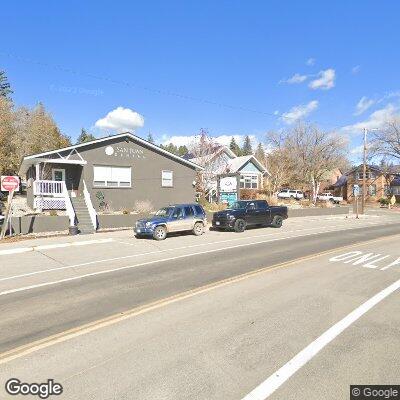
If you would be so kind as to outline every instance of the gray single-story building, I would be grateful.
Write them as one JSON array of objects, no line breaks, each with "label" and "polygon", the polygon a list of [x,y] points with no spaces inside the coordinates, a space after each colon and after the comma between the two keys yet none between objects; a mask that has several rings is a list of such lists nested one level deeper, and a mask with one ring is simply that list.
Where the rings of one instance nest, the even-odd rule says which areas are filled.
[{"label": "gray single-story building", "polygon": [[125,209],[132,210],[141,202],[151,203],[154,208],[173,203],[193,202],[195,198],[195,180],[202,167],[189,160],[184,159],[165,150],[137,136],[127,132],[64,148],[24,157],[18,174],[27,179],[27,201],[29,206],[35,210],[66,209],[72,226],[77,223],[87,228],[97,229],[97,212],[103,210],[117,211]]}]

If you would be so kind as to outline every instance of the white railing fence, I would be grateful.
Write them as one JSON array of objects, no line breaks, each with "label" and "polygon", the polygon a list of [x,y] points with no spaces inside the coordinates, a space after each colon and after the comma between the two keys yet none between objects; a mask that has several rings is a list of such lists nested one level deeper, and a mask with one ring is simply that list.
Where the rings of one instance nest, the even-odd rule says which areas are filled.
[{"label": "white railing fence", "polygon": [[40,180],[36,180],[35,182],[34,180],[33,190],[33,194],[36,195],[51,195],[55,197],[58,195],[63,198],[63,183],[65,186],[65,182],[61,181]]},{"label": "white railing fence", "polygon": [[69,217],[70,225],[71,226],[75,226],[75,220],[76,218],[75,211],[72,204],[65,182],[66,181],[62,181],[62,192],[65,200],[65,204],[68,217]]},{"label": "white railing fence", "polygon": [[85,201],[91,220],[93,227],[96,231],[97,227],[97,213],[93,206],[91,199],[90,194],[87,189],[87,187],[85,182],[83,179],[83,187],[84,185],[83,192]]}]

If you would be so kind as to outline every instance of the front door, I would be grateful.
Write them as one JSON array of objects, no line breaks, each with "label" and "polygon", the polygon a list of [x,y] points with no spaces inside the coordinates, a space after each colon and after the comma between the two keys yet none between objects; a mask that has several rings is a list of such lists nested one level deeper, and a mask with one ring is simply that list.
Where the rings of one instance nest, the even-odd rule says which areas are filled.
[{"label": "front door", "polygon": [[52,169],[52,180],[55,181],[65,181],[65,169]]}]

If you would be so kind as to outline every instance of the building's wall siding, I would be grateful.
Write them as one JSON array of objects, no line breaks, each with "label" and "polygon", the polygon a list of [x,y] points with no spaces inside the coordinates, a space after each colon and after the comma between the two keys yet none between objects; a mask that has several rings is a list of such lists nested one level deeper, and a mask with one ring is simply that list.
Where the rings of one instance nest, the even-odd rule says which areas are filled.
[{"label": "building's wall siding", "polygon": [[[104,200],[112,210],[133,209],[136,201],[147,200],[156,208],[166,204],[185,202],[193,202],[195,197],[195,190],[192,184],[196,177],[195,167],[190,167],[167,155],[135,142],[131,139],[117,138],[112,140],[77,149],[87,164],[83,166],[83,172],[80,179],[81,190],[83,178],[91,195],[93,205],[98,209],[98,201],[96,197],[96,192],[103,192]],[[132,188],[115,188],[93,187],[93,165],[124,166],[132,168]],[[161,170],[173,170],[173,187],[165,188],[161,186]],[[115,153],[111,156],[106,154],[104,149],[108,146],[113,147]]]}]

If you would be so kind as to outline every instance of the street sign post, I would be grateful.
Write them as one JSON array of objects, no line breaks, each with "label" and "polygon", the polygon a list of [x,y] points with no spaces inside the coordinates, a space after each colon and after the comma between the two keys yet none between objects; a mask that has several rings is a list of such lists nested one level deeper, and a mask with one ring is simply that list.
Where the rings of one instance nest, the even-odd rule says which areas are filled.
[{"label": "street sign post", "polygon": [[20,185],[20,180],[18,176],[0,176],[0,190],[9,192],[8,198],[8,202],[5,214],[5,218],[3,224],[0,234],[0,239],[4,238],[8,225],[9,227],[9,235],[13,234],[12,233],[11,212],[12,214],[12,201],[15,190],[18,190]]},{"label": "street sign post", "polygon": [[14,191],[19,189],[20,184],[20,180],[18,176],[1,176],[0,181],[1,179],[1,191],[13,192]]},{"label": "street sign post", "polygon": [[354,209],[352,210],[356,212],[356,218],[359,219],[359,201],[360,191],[360,187],[358,184],[354,184],[356,185],[353,185],[353,194],[355,201],[354,205],[355,207],[355,211]]}]

